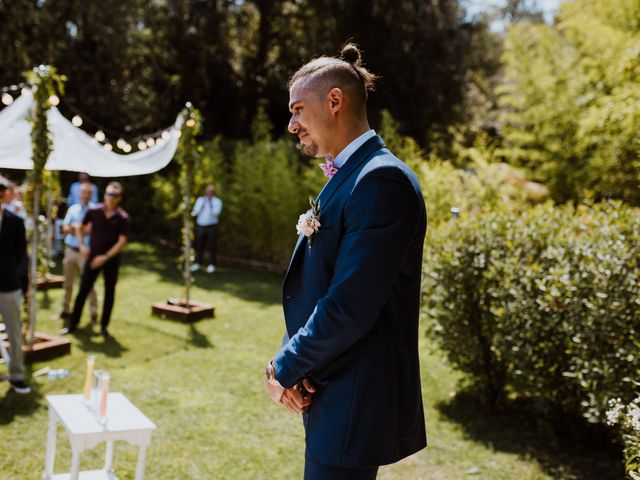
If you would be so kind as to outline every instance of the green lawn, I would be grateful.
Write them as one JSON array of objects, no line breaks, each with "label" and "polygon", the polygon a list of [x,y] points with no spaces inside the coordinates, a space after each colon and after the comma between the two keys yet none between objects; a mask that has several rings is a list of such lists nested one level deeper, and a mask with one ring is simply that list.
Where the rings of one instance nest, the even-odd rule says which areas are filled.
[{"label": "green lawn", "polygon": [[[97,367],[111,372],[111,391],[121,391],[158,425],[148,455],[146,479],[294,479],[302,477],[304,444],[301,420],[270,401],[262,389],[263,366],[279,345],[284,325],[280,302],[281,275],[222,267],[214,275],[198,274],[192,298],[214,303],[217,317],[191,325],[150,317],[150,303],[182,294],[180,280],[171,253],[147,245],[133,244],[128,247],[121,272],[110,330],[114,338],[106,342],[88,328],[88,308],[70,356],[30,367],[35,370],[49,364],[53,368],[68,368],[72,373],[67,379],[55,380],[40,377],[32,382],[35,391],[29,396],[14,395],[6,382],[0,383],[0,479],[40,479],[43,471],[47,417],[45,395],[81,392],[86,354],[97,354]],[[604,479],[622,478],[614,457],[557,437],[550,426],[522,415],[495,417],[484,415],[473,402],[453,399],[457,376],[427,340],[422,339],[422,373],[429,447],[405,461],[381,469],[380,479],[536,479],[569,478]],[[39,330],[55,333],[62,325],[51,317],[59,311],[62,291],[51,291],[48,304],[43,293],[39,293]],[[133,478],[137,448],[121,443],[116,444],[115,469],[121,479]],[[70,456],[67,439],[59,427],[57,472],[69,469]],[[103,449],[83,453],[81,469],[100,468]],[[7,368],[0,364],[0,374]]]}]

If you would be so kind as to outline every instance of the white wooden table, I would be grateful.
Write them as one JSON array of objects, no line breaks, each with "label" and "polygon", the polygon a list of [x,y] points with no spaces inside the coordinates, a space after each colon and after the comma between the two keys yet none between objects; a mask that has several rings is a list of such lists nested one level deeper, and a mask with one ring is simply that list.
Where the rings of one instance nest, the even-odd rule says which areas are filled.
[{"label": "white wooden table", "polygon": [[[82,395],[50,395],[46,397],[49,408],[49,426],[47,440],[44,480],[118,480],[112,469],[114,441],[123,440],[140,447],[135,476],[135,480],[143,480],[144,474],[146,451],[151,441],[151,433],[157,426],[150,420],[121,393],[109,393],[107,403],[107,420],[104,424],[99,422],[95,415],[83,401]],[[54,474],[57,428],[58,421],[62,424],[67,433],[72,449],[71,472],[63,474]],[[104,469],[80,472],[80,455],[84,450],[93,448],[101,442],[106,442]]]}]

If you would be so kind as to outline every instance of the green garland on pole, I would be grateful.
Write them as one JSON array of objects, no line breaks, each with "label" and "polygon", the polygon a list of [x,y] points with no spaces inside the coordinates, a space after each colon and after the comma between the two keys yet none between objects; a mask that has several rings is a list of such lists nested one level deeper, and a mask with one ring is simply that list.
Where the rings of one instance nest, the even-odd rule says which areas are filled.
[{"label": "green garland on pole", "polygon": [[32,151],[33,167],[27,177],[30,184],[31,195],[29,200],[32,226],[31,234],[30,267],[28,298],[29,327],[28,332],[28,345],[33,346],[36,324],[36,311],[35,296],[37,284],[39,242],[39,221],[41,196],[44,184],[44,168],[52,150],[52,143],[49,133],[47,119],[47,113],[50,107],[59,104],[59,97],[63,92],[65,77],[56,73],[56,67],[41,65],[26,74],[27,81],[32,85],[34,92],[34,108],[29,119],[32,125]]},{"label": "green garland on pole", "polygon": [[44,226],[44,237],[41,243],[42,247],[41,249],[42,253],[38,271],[41,278],[48,278],[50,273],[50,269],[55,267],[53,241],[54,243],[54,235],[55,225],[54,220],[58,214],[58,206],[55,202],[54,196],[60,191],[60,186],[59,171],[45,170],[43,178],[43,190],[46,194],[44,205],[46,212]]},{"label": "green garland on pole", "polygon": [[182,127],[177,159],[181,167],[180,181],[182,192],[182,198],[181,211],[183,224],[182,231],[182,247],[183,255],[181,261],[185,286],[184,306],[190,309],[190,291],[194,280],[191,272],[192,250],[193,233],[190,215],[194,180],[194,169],[201,152],[195,139],[201,130],[202,125],[201,114],[191,103],[187,103],[183,112],[184,123]]}]

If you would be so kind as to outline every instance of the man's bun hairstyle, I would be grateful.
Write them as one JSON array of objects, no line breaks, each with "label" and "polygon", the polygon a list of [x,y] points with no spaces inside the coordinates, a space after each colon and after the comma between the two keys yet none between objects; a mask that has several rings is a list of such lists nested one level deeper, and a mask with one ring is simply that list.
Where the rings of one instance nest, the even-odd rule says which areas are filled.
[{"label": "man's bun hairstyle", "polygon": [[306,77],[325,81],[329,89],[335,87],[340,88],[347,93],[358,103],[363,107],[366,105],[366,100],[369,92],[374,90],[375,81],[379,78],[364,66],[361,50],[354,42],[348,42],[341,47],[339,57],[322,56],[311,61],[301,67],[290,79],[288,83],[289,89],[297,81]]},{"label": "man's bun hairstyle", "polygon": [[350,42],[344,45],[341,50],[340,55],[340,59],[354,65],[361,65],[362,61],[362,56],[360,51],[356,44]]}]

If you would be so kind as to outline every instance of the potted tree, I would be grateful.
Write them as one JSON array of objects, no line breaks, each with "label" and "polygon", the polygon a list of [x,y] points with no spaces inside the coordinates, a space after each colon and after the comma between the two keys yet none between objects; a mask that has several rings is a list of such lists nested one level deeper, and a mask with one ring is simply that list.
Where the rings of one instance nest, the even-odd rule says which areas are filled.
[{"label": "potted tree", "polygon": [[194,170],[199,154],[196,141],[196,137],[201,129],[201,113],[188,102],[183,111],[184,122],[182,127],[177,159],[181,168],[180,175],[182,195],[182,201],[179,207],[181,211],[182,225],[182,250],[181,265],[185,288],[183,298],[170,298],[166,301],[154,303],[152,307],[152,314],[164,318],[168,318],[190,323],[201,319],[214,317],[214,310],[213,305],[191,299],[191,288],[193,284],[193,278],[191,270],[192,248],[192,222],[190,215],[192,199]]},{"label": "potted tree", "polygon": [[30,119],[32,126],[31,138],[32,142],[33,168],[28,174],[28,181],[30,185],[30,192],[28,199],[31,226],[29,242],[29,281],[27,295],[27,309],[28,317],[27,340],[23,346],[25,361],[40,361],[67,354],[71,352],[71,341],[66,338],[59,337],[36,331],[37,309],[35,299],[36,290],[38,285],[38,271],[39,259],[42,255],[39,224],[40,212],[40,205],[44,184],[44,168],[52,149],[52,144],[48,128],[47,113],[50,107],[59,101],[57,94],[62,94],[65,78],[57,73],[55,67],[42,65],[27,74],[28,81],[33,86],[34,100],[34,107]]}]

